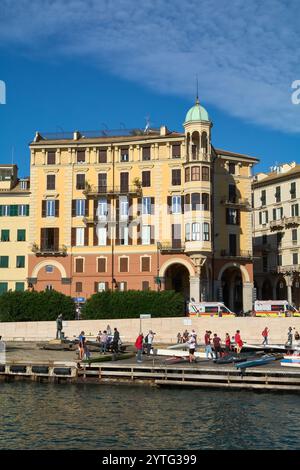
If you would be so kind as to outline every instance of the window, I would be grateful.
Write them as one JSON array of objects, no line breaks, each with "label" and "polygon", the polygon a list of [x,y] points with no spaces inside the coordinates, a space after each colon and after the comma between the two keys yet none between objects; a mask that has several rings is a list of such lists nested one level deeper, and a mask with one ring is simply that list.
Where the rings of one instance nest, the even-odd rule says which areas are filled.
[{"label": "window", "polygon": [[231,162],[229,162],[228,169],[229,173],[231,174],[235,174],[235,167],[236,167],[235,163]]},{"label": "window", "polygon": [[46,291],[50,291],[54,290],[53,287],[53,285],[46,285],[45,291],[46,289]]},{"label": "window", "polygon": [[95,292],[102,292],[106,291],[108,287],[108,283],[106,282],[96,282],[95,285]]},{"label": "window", "polygon": [[266,205],[266,190],[262,190],[261,193],[261,199],[260,197],[261,201],[261,205],[264,205],[262,206]]},{"label": "window", "polygon": [[55,175],[47,175],[47,190],[55,190]]},{"label": "window", "polygon": [[41,228],[41,236],[40,234],[41,240],[41,249],[44,251],[57,251],[59,248],[59,228]]},{"label": "window", "polygon": [[128,272],[128,263],[129,265],[128,261],[129,261],[127,257],[123,257],[119,258],[119,266],[120,272]]},{"label": "window", "polygon": [[299,216],[299,205],[297,204],[293,204],[291,207],[291,215],[292,217]]},{"label": "window", "polygon": [[99,163],[107,163],[107,149],[104,149],[100,148],[99,151]]},{"label": "window", "polygon": [[18,229],[17,232],[17,241],[26,241],[26,230],[24,229]]},{"label": "window", "polygon": [[150,150],[150,146],[146,146],[148,147],[142,147],[142,159],[143,161],[147,161],[151,159]]},{"label": "window", "polygon": [[120,219],[121,220],[127,220],[129,213],[129,204],[127,196],[120,196],[119,201]]},{"label": "window", "polygon": [[29,214],[29,205],[25,205],[24,204],[16,206],[18,207],[18,214],[16,215],[21,216],[28,216]]},{"label": "window", "polygon": [[290,189],[291,199],[295,199],[296,197],[296,182],[292,182],[291,185]]},{"label": "window", "polygon": [[228,196],[229,202],[234,203],[236,202],[236,185],[232,184],[229,184],[228,189]]},{"label": "window", "polygon": [[198,166],[193,166],[191,169],[191,181],[199,181],[200,179],[200,167]]},{"label": "window", "polygon": [[282,256],[283,255],[279,254],[277,256],[277,264],[278,266],[282,266]]},{"label": "window", "polygon": [[142,214],[145,215],[150,215],[151,213],[151,197],[143,197],[142,200]]},{"label": "window", "polygon": [[98,189],[100,193],[106,193],[107,191],[107,177],[106,173],[99,173],[98,176]]},{"label": "window", "polygon": [[229,255],[232,256],[236,256],[237,250],[237,238],[236,234],[229,234]]},{"label": "window", "polygon": [[75,261],[75,272],[78,273],[83,273],[84,261],[84,259],[82,258],[76,258]]},{"label": "window", "polygon": [[55,215],[55,200],[46,200],[46,217],[54,217]]},{"label": "window", "polygon": [[55,152],[56,151],[48,151],[47,154],[47,164],[50,165],[54,164],[56,163]]},{"label": "window", "polygon": [[209,201],[210,197],[209,194],[205,193],[203,193],[202,196],[202,210],[207,211],[209,211]]},{"label": "window", "polygon": [[18,291],[24,292],[25,288],[25,286],[24,282],[16,282],[15,286],[15,290]]},{"label": "window", "polygon": [[181,205],[181,196],[179,195],[174,195],[176,196],[172,196],[172,210],[171,208],[172,214],[180,214],[182,212]]},{"label": "window", "polygon": [[259,212],[259,224],[262,225],[266,225],[268,222],[268,211],[261,211],[263,212]]},{"label": "window", "polygon": [[192,211],[195,210],[200,210],[200,194],[198,193],[192,193],[191,198]]},{"label": "window", "polygon": [[120,281],[118,286],[120,291],[126,291],[127,289],[127,282],[125,281]]},{"label": "window", "polygon": [[76,216],[84,216],[85,214],[86,200],[84,199],[77,199],[76,202]]},{"label": "window", "polygon": [[239,225],[239,212],[237,209],[227,208],[226,211],[226,224],[233,225]]},{"label": "window", "polygon": [[77,150],[77,163],[84,163],[85,161],[85,150]]},{"label": "window", "polygon": [[148,256],[142,256],[141,259],[141,271],[144,272],[150,272],[150,257]]},{"label": "window", "polygon": [[16,267],[19,268],[24,268],[25,266],[25,256],[17,256],[16,259]]},{"label": "window", "polygon": [[277,203],[281,201],[281,191],[280,186],[277,186],[275,192],[275,200]]},{"label": "window", "polygon": [[98,258],[97,263],[97,271],[100,272],[106,272],[106,258]]},{"label": "window", "polygon": [[121,162],[128,162],[129,160],[129,149],[127,148],[122,148],[121,151]]},{"label": "window", "polygon": [[6,282],[0,282],[0,294],[4,293],[8,291],[8,283]]},{"label": "window", "polygon": [[173,186],[177,185],[181,185],[181,170],[179,169],[173,169],[172,172],[172,184]]},{"label": "window", "polygon": [[142,227],[142,245],[150,245],[151,239],[151,226],[149,225],[145,225],[143,226]]},{"label": "window", "polygon": [[4,229],[2,230],[1,231],[1,242],[6,242],[10,241],[10,235],[9,230]]},{"label": "window", "polygon": [[145,187],[150,187],[151,185],[151,172],[149,171],[142,171],[142,186]]},{"label": "window", "polygon": [[120,187],[121,192],[125,192],[127,193],[129,189],[129,173],[127,172],[123,172],[121,173],[120,174]]},{"label": "window", "polygon": [[192,223],[192,240],[195,241],[199,241],[200,239],[200,223]]},{"label": "window", "polygon": [[292,253],[292,263],[293,265],[297,265],[298,263],[298,253]]},{"label": "window", "polygon": [[84,246],[85,244],[85,228],[76,228],[76,246]]},{"label": "window", "polygon": [[119,230],[119,239],[120,245],[128,246],[127,245],[129,244],[129,227],[126,225],[120,225]]},{"label": "window", "polygon": [[190,180],[190,167],[186,167],[188,168],[185,168],[185,182],[189,182]]},{"label": "window", "polygon": [[282,246],[281,245],[284,234],[281,232],[277,232],[276,237],[277,248],[278,247]]},{"label": "window", "polygon": [[81,293],[82,291],[82,282],[76,282],[75,287],[76,294],[77,293]]},{"label": "window", "polygon": [[283,215],[283,207],[278,207],[280,208],[273,209],[273,220],[278,220],[282,219]]},{"label": "window", "polygon": [[99,220],[106,220],[107,215],[108,211],[107,204],[107,198],[105,197],[101,197],[98,199],[97,206],[96,214]]},{"label": "window", "polygon": [[24,180],[20,181],[20,187],[22,190],[26,190],[28,187],[28,182],[27,180]]},{"label": "window", "polygon": [[107,242],[107,231],[106,227],[100,227],[100,226],[96,228],[96,232],[98,241],[98,246],[106,246]]},{"label": "window", "polygon": [[149,282],[150,281],[142,281],[142,290],[145,291],[149,290],[150,289]]},{"label": "window", "polygon": [[202,180],[205,181],[209,181],[209,167],[203,166],[202,169]]},{"label": "window", "polygon": [[79,190],[84,190],[85,188],[85,174],[77,174],[76,177],[76,189]]},{"label": "window", "polygon": [[10,214],[10,206],[8,205],[4,205],[0,206],[0,215],[3,216],[9,216]]},{"label": "window", "polygon": [[180,143],[176,143],[178,144],[173,144],[172,147],[172,158],[180,158],[181,156],[181,147]]},{"label": "window", "polygon": [[9,262],[9,257],[7,256],[0,256],[0,268],[8,268]]},{"label": "window", "polygon": [[186,241],[190,241],[191,239],[190,223],[187,223],[185,226],[185,239]]},{"label": "window", "polygon": [[204,222],[203,225],[203,241],[209,241],[210,237],[209,232],[209,223]]},{"label": "window", "polygon": [[54,271],[54,266],[52,265],[46,265],[45,268],[45,272],[48,273],[53,273]]},{"label": "window", "polygon": [[295,243],[297,242],[297,229],[292,229],[292,242]]}]

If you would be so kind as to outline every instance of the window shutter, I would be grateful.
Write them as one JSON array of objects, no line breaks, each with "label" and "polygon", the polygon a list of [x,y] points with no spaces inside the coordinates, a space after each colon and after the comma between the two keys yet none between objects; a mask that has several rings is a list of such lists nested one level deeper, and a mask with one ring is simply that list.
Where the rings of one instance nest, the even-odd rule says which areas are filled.
[{"label": "window shutter", "polygon": [[94,292],[97,293],[98,291],[98,282],[94,282]]},{"label": "window shutter", "polygon": [[75,217],[76,215],[76,200],[73,199],[72,202],[72,217]]},{"label": "window shutter", "polygon": [[46,200],[42,200],[42,218],[46,217]]},{"label": "window shutter", "polygon": [[143,198],[139,197],[137,199],[137,216],[140,216],[142,211],[142,199]]},{"label": "window shutter", "polygon": [[93,214],[95,221],[97,217],[97,216],[98,200],[96,199],[94,201],[93,210]]},{"label": "window shutter", "polygon": [[97,225],[94,225],[93,230],[93,245],[96,246],[98,245],[97,228]]},{"label": "window shutter", "polygon": [[87,227],[85,227],[84,232],[84,245],[87,246],[88,246],[89,242],[89,228]]},{"label": "window shutter", "polygon": [[146,256],[143,256],[141,259],[142,262],[141,263],[142,272],[149,272],[150,270],[150,257]]},{"label": "window shutter", "polygon": [[46,230],[45,228],[41,228],[41,236],[40,234],[41,238],[40,241],[41,249],[44,249],[46,244]]},{"label": "window shutter", "polygon": [[155,226],[153,225],[149,226],[151,227],[150,230],[150,244],[154,244],[155,242]]},{"label": "window shutter", "polygon": [[55,200],[55,217],[59,217],[59,200]]},{"label": "window shutter", "polygon": [[167,196],[167,213],[170,214],[172,213],[172,196]]},{"label": "window shutter", "polygon": [[183,215],[184,212],[184,197],[182,194],[181,199],[181,211]]},{"label": "window shutter", "polygon": [[155,211],[155,198],[153,197],[151,197],[151,215],[154,215]]},{"label": "window shutter", "polygon": [[83,271],[83,258],[77,258],[75,262],[76,272],[78,273],[82,273]]},{"label": "window shutter", "polygon": [[84,213],[87,218],[89,214],[89,200],[87,200],[89,199],[85,200],[85,209]]},{"label": "window shutter", "polygon": [[98,258],[98,272],[102,272],[100,273],[106,272],[106,258]]},{"label": "window shutter", "polygon": [[125,258],[120,258],[120,272],[128,272],[128,259],[127,257]]},{"label": "window shutter", "polygon": [[109,284],[106,280],[105,285],[105,289],[106,291],[109,290]]},{"label": "window shutter", "polygon": [[259,223],[261,226],[262,222],[262,214],[263,213],[259,212]]},{"label": "window shutter", "polygon": [[76,228],[71,228],[71,246],[76,246]]},{"label": "window shutter", "polygon": [[137,245],[141,245],[142,241],[141,225],[140,223],[138,224],[137,225]]},{"label": "window shutter", "polygon": [[111,228],[110,229],[107,225],[107,246],[111,246],[111,237],[112,233]]},{"label": "window shutter", "polygon": [[237,210],[237,225],[240,225],[240,210]]},{"label": "window shutter", "polygon": [[55,228],[53,229],[54,235],[54,249],[57,250],[59,249],[59,228]]},{"label": "window shutter", "polygon": [[186,211],[190,211],[190,194],[186,194],[185,197],[185,199]]},{"label": "window shutter", "polygon": [[273,220],[276,220],[276,209],[273,209]]}]

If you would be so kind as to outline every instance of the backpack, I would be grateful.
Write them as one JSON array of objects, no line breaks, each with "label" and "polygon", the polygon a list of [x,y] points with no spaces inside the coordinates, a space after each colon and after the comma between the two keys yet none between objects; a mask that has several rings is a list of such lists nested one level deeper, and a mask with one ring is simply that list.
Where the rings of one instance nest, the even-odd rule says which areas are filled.
[{"label": "backpack", "polygon": [[144,340],[144,341],[147,345],[148,341],[148,334],[147,334]]}]

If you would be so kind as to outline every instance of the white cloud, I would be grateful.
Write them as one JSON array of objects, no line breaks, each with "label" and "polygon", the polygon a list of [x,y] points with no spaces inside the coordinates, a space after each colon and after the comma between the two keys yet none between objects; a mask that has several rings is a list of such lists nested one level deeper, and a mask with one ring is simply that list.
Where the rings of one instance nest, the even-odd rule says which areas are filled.
[{"label": "white cloud", "polygon": [[232,0],[228,2],[221,0],[146,0],[142,3],[134,0],[18,0],[2,0],[0,14],[0,47],[16,44],[32,54],[63,56],[87,56],[95,65],[104,63],[114,73],[127,79],[142,83],[160,92],[192,97],[195,93],[195,74],[199,77],[200,98],[209,110],[209,104],[215,105],[230,114],[258,124],[290,132],[298,132],[300,128],[300,105],[292,105],[291,98],[293,81],[300,78],[298,59],[300,48],[300,27],[298,21],[298,0],[252,0],[248,2],[241,0]]}]

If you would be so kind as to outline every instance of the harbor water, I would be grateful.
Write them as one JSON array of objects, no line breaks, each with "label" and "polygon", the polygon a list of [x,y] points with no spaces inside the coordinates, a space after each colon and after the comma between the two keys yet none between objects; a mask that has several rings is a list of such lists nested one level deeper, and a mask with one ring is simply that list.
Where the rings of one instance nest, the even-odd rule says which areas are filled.
[{"label": "harbor water", "polygon": [[78,385],[56,384],[42,384],[26,382],[2,383],[0,385],[0,449],[121,449],[168,449],[172,450],[215,449],[300,449],[300,396],[296,394],[257,393],[248,391],[231,391],[204,389],[163,388],[159,389],[142,386],[101,386],[92,384]]}]

